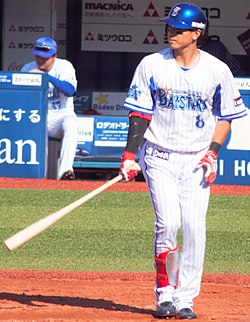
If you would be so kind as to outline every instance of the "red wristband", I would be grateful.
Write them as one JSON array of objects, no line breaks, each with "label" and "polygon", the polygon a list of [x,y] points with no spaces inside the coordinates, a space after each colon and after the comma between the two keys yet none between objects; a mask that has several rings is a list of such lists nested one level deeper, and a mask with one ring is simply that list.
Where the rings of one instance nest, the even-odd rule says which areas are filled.
[{"label": "red wristband", "polygon": [[136,155],[136,153],[131,152],[124,150],[122,157],[122,162],[124,162],[126,160],[130,160],[135,161]]}]

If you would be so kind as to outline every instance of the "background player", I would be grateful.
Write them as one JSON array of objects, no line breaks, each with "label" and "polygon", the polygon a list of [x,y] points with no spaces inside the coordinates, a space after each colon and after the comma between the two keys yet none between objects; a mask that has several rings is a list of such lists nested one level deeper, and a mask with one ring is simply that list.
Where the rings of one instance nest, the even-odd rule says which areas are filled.
[{"label": "background player", "polygon": [[[198,316],[192,310],[194,298],[199,294],[204,261],[206,238],[206,216],[210,192],[210,185],[216,177],[218,151],[229,133],[232,120],[246,115],[246,109],[243,103],[231,72],[227,65],[211,55],[197,48],[197,40],[206,28],[206,18],[202,10],[195,5],[183,2],[173,6],[168,16],[162,19],[166,24],[166,30],[170,48],[144,57],[136,69],[124,106],[130,110],[128,141],[123,154],[120,170],[126,180],[132,180],[138,172],[139,166],[135,161],[135,155],[144,135],[144,143],[142,148],[140,161],[156,217],[155,226],[155,257],[156,279],[155,291],[156,297],[156,314],[160,317],[169,317],[177,315],[181,319],[194,319]],[[179,259],[177,239],[177,233],[181,226],[183,242]]]},{"label": "background player", "polygon": [[21,71],[24,72],[48,73],[49,77],[48,104],[48,135],[53,138],[62,139],[62,144],[60,158],[59,176],[61,180],[71,180],[76,179],[73,170],[73,164],[75,156],[77,144],[77,117],[74,112],[73,97],[76,92],[77,83],[74,66],[69,61],[57,58],[57,43],[49,37],[38,38],[31,53],[35,56],[35,60],[23,66]]},{"label": "background player", "polygon": [[245,77],[248,75],[247,74],[242,67],[235,57],[230,53],[228,49],[225,45],[219,38],[211,36],[209,36],[209,21],[207,21],[207,24],[205,32],[199,37],[198,44],[198,48],[211,54],[227,64],[231,71],[234,77]]}]

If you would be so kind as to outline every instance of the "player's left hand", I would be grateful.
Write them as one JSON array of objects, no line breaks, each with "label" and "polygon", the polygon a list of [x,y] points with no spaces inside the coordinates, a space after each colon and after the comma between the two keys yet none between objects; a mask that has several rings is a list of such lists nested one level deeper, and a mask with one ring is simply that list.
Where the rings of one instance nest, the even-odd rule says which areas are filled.
[{"label": "player's left hand", "polygon": [[123,182],[127,182],[133,180],[138,174],[138,173],[141,169],[139,165],[135,160],[135,154],[125,151],[124,152],[122,158],[122,162],[120,166],[120,172],[123,176]]},{"label": "player's left hand", "polygon": [[206,154],[200,161],[197,166],[197,168],[199,168],[203,167],[205,170],[205,182],[209,185],[213,182],[214,182],[216,178],[217,166],[217,162],[218,154],[214,151],[210,149],[209,149]]}]

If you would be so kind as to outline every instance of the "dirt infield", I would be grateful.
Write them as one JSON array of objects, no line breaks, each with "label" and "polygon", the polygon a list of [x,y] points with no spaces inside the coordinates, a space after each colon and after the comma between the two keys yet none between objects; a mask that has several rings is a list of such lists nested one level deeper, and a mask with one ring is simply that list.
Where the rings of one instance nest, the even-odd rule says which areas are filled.
[{"label": "dirt infield", "polygon": [[[97,188],[105,182],[103,181],[96,181],[98,180],[90,181],[83,180],[67,181],[63,181],[43,179],[32,179],[10,178],[0,178],[0,188],[25,188],[29,189],[33,188],[42,189],[79,190],[93,190]],[[215,184],[211,186],[211,194],[250,194],[250,186],[244,186],[232,185],[234,186],[226,185],[215,185]],[[107,190],[112,191],[122,191],[127,192],[131,191],[136,192],[146,192],[147,188],[145,182],[135,182],[121,183],[119,182],[112,186]]]},{"label": "dirt infield", "polygon": [[[100,273],[66,272],[58,271],[54,272],[28,271],[1,271],[0,280],[1,285],[0,302],[0,321],[34,321],[39,322],[52,321],[119,322],[134,322],[141,321],[148,322],[157,321],[153,314],[155,308],[153,291],[154,281],[154,274],[118,273]],[[247,299],[249,299],[249,276],[233,275],[206,275],[203,279],[201,293],[195,302],[195,309],[198,315],[197,321],[210,321],[227,322],[238,321],[245,322],[249,321],[250,312]]]},{"label": "dirt infield", "polygon": [[[147,322],[157,321],[154,315],[155,304],[153,291],[154,283],[154,273],[107,273],[48,271],[26,271],[4,270],[0,272],[1,291],[0,296],[0,321],[53,322],[81,321],[90,322],[121,322],[125,321],[132,322],[142,321]],[[223,275],[203,275],[201,294],[195,301],[194,309],[198,315],[197,321],[203,322],[207,321],[228,322],[238,321],[243,322],[250,322],[250,309],[248,304],[250,296],[250,275],[221,274]],[[53,180],[37,179],[20,179],[0,178],[0,188],[20,188],[94,190],[105,182],[85,181],[63,182]],[[250,194],[250,187],[213,185],[211,189],[212,193]],[[147,191],[144,181],[124,184],[118,183],[108,189],[112,191]],[[170,320],[175,321],[176,317]]]}]

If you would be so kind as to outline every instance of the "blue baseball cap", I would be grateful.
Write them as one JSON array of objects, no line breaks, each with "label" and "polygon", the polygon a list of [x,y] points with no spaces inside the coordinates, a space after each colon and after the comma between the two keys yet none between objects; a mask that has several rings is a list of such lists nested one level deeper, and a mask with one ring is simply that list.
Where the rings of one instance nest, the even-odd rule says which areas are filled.
[{"label": "blue baseball cap", "polygon": [[45,58],[49,58],[55,54],[57,53],[57,44],[52,38],[48,37],[43,37],[38,39],[37,39],[35,44],[33,45],[33,49],[31,53],[31,54],[40,56]]}]

